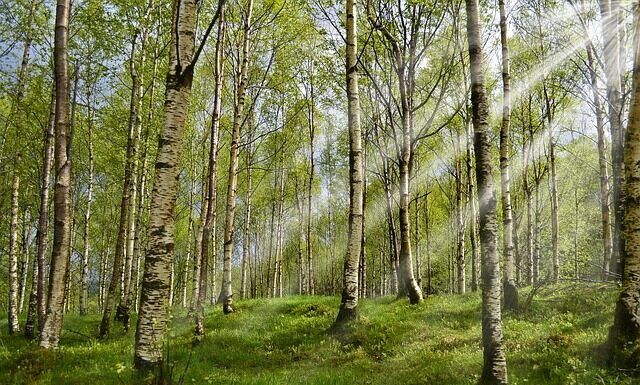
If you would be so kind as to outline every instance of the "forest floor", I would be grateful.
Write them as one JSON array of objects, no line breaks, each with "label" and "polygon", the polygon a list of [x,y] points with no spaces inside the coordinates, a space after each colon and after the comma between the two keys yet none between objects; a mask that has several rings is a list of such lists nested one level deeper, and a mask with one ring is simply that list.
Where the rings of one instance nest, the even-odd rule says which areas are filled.
[{"label": "forest floor", "polygon": [[[168,348],[167,372],[172,384],[437,384],[477,384],[482,365],[481,338],[481,298],[478,292],[458,296],[443,295],[429,297],[420,306],[410,306],[406,300],[397,301],[390,297],[362,300],[360,308],[361,318],[349,332],[338,337],[327,332],[337,313],[339,297],[303,297],[239,301],[233,314],[223,316],[220,307],[209,308],[207,316],[207,337],[196,346],[192,345],[190,320],[183,311],[174,316]],[[503,318],[510,384],[639,384],[640,380],[631,378],[624,372],[607,369],[602,366],[602,346],[612,319],[617,291],[608,286],[566,284],[542,289],[528,302],[528,290],[521,291],[519,311],[506,314]],[[6,317],[0,320],[0,384],[137,384],[151,381],[136,376],[132,367],[134,329],[125,334],[119,324],[113,323],[113,335],[107,340],[96,339],[100,318],[98,314],[82,317],[70,313],[65,319],[60,351],[52,353],[37,349],[37,342],[27,341],[21,336],[6,336]]]}]

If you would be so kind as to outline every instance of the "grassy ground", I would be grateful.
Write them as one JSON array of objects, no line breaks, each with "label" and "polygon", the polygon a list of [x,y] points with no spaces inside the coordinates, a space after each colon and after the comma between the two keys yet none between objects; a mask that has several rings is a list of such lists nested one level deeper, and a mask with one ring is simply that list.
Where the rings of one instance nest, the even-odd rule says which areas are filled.
[{"label": "grassy ground", "polygon": [[[239,302],[235,313],[224,317],[219,307],[209,309],[206,340],[192,348],[189,319],[182,313],[175,315],[168,349],[168,366],[173,384],[476,384],[482,366],[480,313],[481,303],[479,294],[471,293],[463,296],[434,296],[415,306],[388,298],[363,300],[360,307],[361,319],[350,332],[338,338],[331,336],[327,331],[336,315],[339,299],[334,297],[300,297]],[[606,338],[607,328],[611,323],[616,292],[598,287],[561,286],[542,290],[528,306],[526,291],[521,293],[522,310],[505,316],[504,323],[510,384],[639,384],[622,372],[610,371],[600,366],[599,346]],[[66,315],[60,351],[52,353],[39,350],[36,343],[25,341],[22,336],[6,336],[6,319],[0,321],[0,384],[130,384],[148,382],[135,377],[132,365],[134,330],[126,334],[114,323],[114,335],[106,341],[96,339],[99,323],[99,315],[86,316]]]}]

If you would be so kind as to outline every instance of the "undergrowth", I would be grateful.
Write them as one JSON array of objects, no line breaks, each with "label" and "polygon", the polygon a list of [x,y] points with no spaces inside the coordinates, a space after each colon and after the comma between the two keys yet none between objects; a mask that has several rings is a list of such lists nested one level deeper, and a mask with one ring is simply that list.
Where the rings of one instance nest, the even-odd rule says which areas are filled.
[{"label": "undergrowth", "polygon": [[[202,342],[193,345],[191,320],[184,311],[176,311],[172,320],[165,367],[168,381],[175,384],[477,384],[482,364],[481,335],[481,300],[478,292],[459,296],[433,296],[416,307],[389,297],[362,300],[359,307],[360,319],[338,334],[329,332],[339,305],[338,297],[296,297],[240,301],[235,312],[225,316],[219,307],[207,309],[206,320],[207,335]],[[603,367],[601,348],[612,320],[616,291],[604,287],[565,285],[542,289],[527,307],[504,315],[503,320],[510,384],[637,384],[627,373]],[[114,331],[106,341],[97,338],[100,319],[98,313],[82,317],[70,314],[66,316],[59,352],[48,352],[37,348],[37,343],[17,336],[0,335],[0,384],[123,384],[154,383],[153,373],[142,378],[136,375],[132,365],[134,330],[125,333],[114,324]],[[6,331],[6,318],[0,321],[0,328]]]}]

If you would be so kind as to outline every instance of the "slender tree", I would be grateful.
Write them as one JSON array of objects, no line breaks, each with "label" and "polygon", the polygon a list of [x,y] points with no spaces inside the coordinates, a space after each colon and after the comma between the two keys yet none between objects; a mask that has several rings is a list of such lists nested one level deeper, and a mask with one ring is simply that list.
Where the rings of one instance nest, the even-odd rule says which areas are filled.
[{"label": "slender tree", "polygon": [[622,289],[616,305],[614,322],[609,333],[609,344],[613,354],[610,355],[611,362],[618,367],[637,367],[638,343],[640,339],[639,311],[640,307],[640,179],[640,7],[636,6],[634,12],[634,55],[632,97],[628,120],[624,158],[625,182],[624,240],[626,253],[623,266]]},{"label": "slender tree", "polygon": [[[204,262],[208,259],[210,239],[215,236],[215,231],[217,208],[217,163],[222,97],[224,63],[223,56],[223,44],[225,35],[224,4],[221,4],[220,16],[218,20],[218,26],[215,53],[215,86],[212,118],[211,122],[210,135],[209,162],[207,174],[208,179],[207,184],[207,200],[203,206],[206,213],[201,240],[202,244],[201,253]],[[197,299],[197,311],[195,331],[196,335],[200,336],[204,335],[204,305],[207,294],[207,266],[205,262],[201,267],[198,285],[199,289]],[[215,250],[215,240],[213,243],[213,260],[212,264],[214,268],[216,263]]]},{"label": "slender tree", "polygon": [[466,0],[467,24],[467,31],[470,61],[472,118],[475,134],[476,174],[480,207],[480,240],[481,246],[483,295],[482,316],[483,344],[484,365],[481,379],[484,384],[508,384],[507,371],[501,320],[501,290],[499,257],[497,248],[498,234],[498,225],[496,207],[497,201],[492,178],[493,169],[491,155],[491,145],[488,102],[486,93],[483,69],[483,59],[481,33],[479,23],[479,5],[477,0]]},{"label": "slender tree", "polygon": [[169,64],[166,79],[165,106],[163,114],[163,124],[159,139],[155,168],[155,177],[151,200],[149,220],[149,249],[146,256],[141,292],[140,306],[135,341],[134,364],[138,370],[144,371],[158,367],[164,360],[162,346],[168,318],[169,306],[168,302],[174,246],[175,213],[177,193],[178,162],[180,157],[180,145],[190,98],[195,65],[203,48],[209,33],[220,14],[224,0],[219,1],[217,11],[197,50],[195,49],[194,34],[196,18],[196,0],[176,0],[173,4],[171,39],[169,50]]},{"label": "slender tree", "polygon": [[71,220],[70,215],[71,169],[71,161],[68,157],[69,127],[68,115],[69,101],[68,85],[69,81],[67,52],[70,8],[70,0],[57,0],[54,47],[55,89],[56,95],[55,118],[55,158],[56,180],[54,195],[54,232],[46,313],[40,337],[40,346],[46,349],[57,349],[63,322],[65,295],[65,287],[69,261]]},{"label": "slender tree", "polygon": [[349,152],[349,166],[350,200],[348,240],[344,264],[342,299],[339,311],[334,325],[338,326],[357,318],[358,292],[358,263],[361,252],[361,248],[363,205],[363,180],[362,137],[360,125],[360,106],[358,80],[357,19],[356,0],[346,0],[346,76],[348,108]]},{"label": "slender tree", "polygon": [[37,330],[41,330],[45,317],[46,312],[45,301],[45,281],[46,273],[44,268],[48,241],[49,205],[49,193],[51,169],[53,158],[53,146],[54,142],[56,93],[54,88],[51,94],[49,118],[45,135],[44,144],[42,170],[42,176],[40,182],[40,202],[38,222],[36,233],[36,255],[33,261],[32,284],[26,323],[25,324],[25,337],[32,338],[35,336],[36,322],[36,315],[40,325]]},{"label": "slender tree", "polygon": [[503,100],[502,122],[500,133],[500,156],[501,190],[503,232],[504,274],[503,280],[504,292],[504,305],[505,309],[510,310],[516,309],[518,304],[518,293],[513,274],[514,258],[513,229],[513,221],[511,200],[510,161],[510,121],[511,107],[510,84],[510,63],[507,33],[507,17],[505,9],[505,0],[499,0],[501,42],[502,54],[501,58],[502,64]]},{"label": "slender tree", "polygon": [[9,252],[9,271],[8,269],[9,293],[7,311],[7,316],[10,335],[19,332],[18,309],[18,228],[19,206],[20,176],[19,168],[21,157],[19,153],[14,160],[14,170],[11,199],[10,233]]},{"label": "slender tree", "polygon": [[236,74],[235,73],[237,86],[235,98],[233,127],[230,150],[228,179],[227,188],[226,211],[224,234],[223,275],[222,289],[220,297],[223,302],[223,310],[225,314],[233,312],[233,295],[231,283],[231,271],[232,265],[231,261],[233,249],[233,230],[235,214],[237,178],[240,143],[240,137],[244,114],[247,79],[249,59],[249,47],[251,27],[251,22],[253,10],[253,0],[248,0],[243,16],[243,33],[241,57],[241,62]]},{"label": "slender tree", "polygon": [[606,98],[611,137],[612,189],[612,204],[614,209],[613,224],[612,250],[610,268],[615,274],[621,274],[625,246],[622,234],[624,209],[623,201],[624,169],[624,136],[622,118],[622,104],[620,67],[621,69],[620,40],[620,16],[621,9],[619,0],[599,0],[604,47],[604,67],[606,78]]},{"label": "slender tree", "polygon": [[87,108],[88,122],[87,127],[88,143],[88,154],[89,158],[88,173],[87,204],[84,218],[83,237],[83,251],[81,263],[81,271],[79,293],[79,311],[81,315],[85,315],[87,311],[88,281],[89,275],[89,265],[90,237],[89,233],[91,214],[91,207],[93,199],[94,160],[92,132],[93,122],[93,113],[91,85],[87,85]]}]

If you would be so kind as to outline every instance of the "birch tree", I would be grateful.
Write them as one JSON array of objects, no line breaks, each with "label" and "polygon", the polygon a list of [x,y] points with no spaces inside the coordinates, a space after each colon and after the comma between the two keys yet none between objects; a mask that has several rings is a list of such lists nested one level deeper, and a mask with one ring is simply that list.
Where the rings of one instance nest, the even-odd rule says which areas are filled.
[{"label": "birch tree", "polygon": [[358,80],[357,15],[356,0],[346,0],[346,75],[348,111],[349,149],[349,174],[350,196],[348,241],[344,263],[343,276],[343,287],[340,308],[334,325],[339,326],[357,318],[358,292],[358,268],[361,249],[363,206],[363,182],[362,135],[360,125],[360,106]]},{"label": "birch tree", "polygon": [[220,15],[224,0],[219,1],[216,13],[197,49],[195,49],[194,35],[196,16],[196,0],[176,0],[173,4],[171,39],[169,50],[169,64],[166,79],[165,108],[163,114],[163,123],[158,144],[158,151],[155,166],[155,178],[151,198],[149,227],[150,247],[145,258],[145,264],[141,292],[140,307],[135,340],[134,365],[138,370],[143,371],[155,368],[162,364],[164,358],[162,346],[168,320],[169,305],[168,301],[171,276],[171,262],[174,250],[175,211],[177,194],[178,163],[180,156],[180,145],[191,93],[191,88],[195,66],[209,33]]},{"label": "birch tree", "polygon": [[491,156],[491,145],[489,119],[489,111],[483,69],[482,39],[479,23],[479,5],[477,0],[466,0],[467,24],[467,31],[470,61],[472,118],[475,134],[476,174],[480,208],[480,234],[482,269],[482,333],[484,362],[481,380],[487,384],[507,384],[507,370],[501,319],[501,290],[499,257],[497,247],[498,238],[497,201],[492,178],[493,168]]},{"label": "birch tree", "polygon": [[248,67],[249,63],[249,47],[251,27],[251,21],[253,10],[253,0],[248,0],[243,15],[243,32],[241,57],[240,66],[235,74],[237,86],[235,96],[233,126],[230,150],[227,188],[226,207],[226,211],[224,235],[223,274],[222,289],[220,297],[223,303],[223,312],[226,314],[233,312],[233,293],[231,283],[231,276],[233,244],[233,231],[236,203],[236,193],[241,130],[244,118],[244,114]]},{"label": "birch tree", "polygon": [[636,5],[634,11],[634,60],[632,77],[633,81],[624,153],[625,189],[624,231],[625,255],[623,266],[622,287],[616,306],[613,325],[609,332],[609,344],[612,354],[609,361],[616,367],[637,367],[638,343],[640,339],[640,291],[640,250],[639,246],[640,238],[640,8]]},{"label": "birch tree", "polygon": [[56,180],[54,195],[54,232],[46,313],[40,337],[40,346],[46,349],[57,349],[63,322],[65,295],[65,278],[67,274],[69,260],[71,220],[70,215],[71,162],[67,155],[69,128],[68,114],[69,100],[68,85],[69,81],[67,52],[70,8],[70,0],[58,0],[56,10],[54,50],[55,87],[56,93],[55,120],[55,158]]}]

